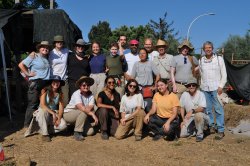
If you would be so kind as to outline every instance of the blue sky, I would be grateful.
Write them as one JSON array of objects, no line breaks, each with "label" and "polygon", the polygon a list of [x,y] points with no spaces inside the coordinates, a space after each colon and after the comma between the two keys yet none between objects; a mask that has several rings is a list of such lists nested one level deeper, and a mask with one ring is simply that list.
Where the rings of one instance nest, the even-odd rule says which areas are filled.
[{"label": "blue sky", "polygon": [[88,42],[88,33],[93,25],[96,25],[98,21],[108,21],[112,30],[123,25],[131,26],[146,25],[150,19],[157,20],[158,18],[163,16],[166,11],[168,12],[167,18],[168,22],[174,21],[173,28],[180,32],[178,37],[182,39],[186,37],[189,26],[193,19],[202,14],[211,12],[217,14],[212,16],[203,16],[194,22],[190,30],[190,40],[196,49],[197,54],[198,53],[203,42],[208,40],[214,43],[215,48],[219,47],[228,39],[229,35],[237,35],[244,36],[250,27],[250,0],[211,0],[207,1],[201,0],[128,0],[124,1],[114,0],[57,0],[60,9],[65,10],[73,21],[82,30],[83,38]]}]

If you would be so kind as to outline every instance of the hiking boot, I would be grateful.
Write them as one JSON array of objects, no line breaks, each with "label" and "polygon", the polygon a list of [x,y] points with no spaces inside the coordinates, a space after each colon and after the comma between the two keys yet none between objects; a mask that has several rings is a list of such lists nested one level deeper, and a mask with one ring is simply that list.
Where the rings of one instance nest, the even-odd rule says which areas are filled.
[{"label": "hiking boot", "polygon": [[74,139],[78,141],[83,141],[85,139],[83,135],[82,136],[82,132],[74,132]]},{"label": "hiking boot", "polygon": [[45,142],[51,142],[51,139],[49,135],[42,135],[42,141]]},{"label": "hiking boot", "polygon": [[163,137],[160,135],[155,135],[152,139],[153,141],[157,141],[161,139]]},{"label": "hiking boot", "polygon": [[142,137],[140,136],[135,136],[135,141],[141,141],[142,139]]},{"label": "hiking boot", "polygon": [[216,140],[220,140],[225,136],[224,132],[219,132],[215,135],[214,139]]},{"label": "hiking boot", "polygon": [[203,137],[201,136],[196,136],[196,142],[202,142],[203,141]]},{"label": "hiking boot", "polygon": [[109,137],[107,133],[108,132],[102,132],[101,134],[101,138],[104,140],[108,140],[109,138]]},{"label": "hiking boot", "polygon": [[216,132],[215,128],[214,127],[210,127],[210,134],[215,134]]}]

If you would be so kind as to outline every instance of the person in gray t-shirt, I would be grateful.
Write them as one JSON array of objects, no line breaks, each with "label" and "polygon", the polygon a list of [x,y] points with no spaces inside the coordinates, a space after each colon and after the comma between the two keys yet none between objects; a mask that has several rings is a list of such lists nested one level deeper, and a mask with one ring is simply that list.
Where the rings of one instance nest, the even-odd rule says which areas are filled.
[{"label": "person in gray t-shirt", "polygon": [[188,40],[184,40],[178,47],[179,55],[175,56],[174,57],[171,63],[171,79],[173,83],[173,91],[175,94],[176,92],[180,99],[180,97],[183,92],[186,91],[186,87],[184,86],[192,75],[192,60],[195,65],[198,65],[198,61],[194,56],[190,56],[190,54],[194,49],[191,44]]}]

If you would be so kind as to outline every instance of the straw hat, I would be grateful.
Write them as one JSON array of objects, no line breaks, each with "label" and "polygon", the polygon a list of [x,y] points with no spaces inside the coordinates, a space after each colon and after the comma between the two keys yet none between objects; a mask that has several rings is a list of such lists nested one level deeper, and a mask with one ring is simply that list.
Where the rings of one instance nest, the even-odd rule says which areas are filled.
[{"label": "straw hat", "polygon": [[185,39],[178,47],[178,51],[180,52],[180,50],[183,46],[187,46],[189,48],[189,52],[192,52],[194,49],[192,45],[189,41]]},{"label": "straw hat", "polygon": [[158,47],[165,46],[163,47],[168,47],[168,43],[165,41],[160,39],[156,42],[158,43],[154,46],[157,48]]},{"label": "straw hat", "polygon": [[94,83],[94,79],[91,78],[86,76],[82,76],[81,78],[80,76],[80,79],[76,81],[76,87],[80,87],[80,86],[84,81],[87,85],[92,86]]}]

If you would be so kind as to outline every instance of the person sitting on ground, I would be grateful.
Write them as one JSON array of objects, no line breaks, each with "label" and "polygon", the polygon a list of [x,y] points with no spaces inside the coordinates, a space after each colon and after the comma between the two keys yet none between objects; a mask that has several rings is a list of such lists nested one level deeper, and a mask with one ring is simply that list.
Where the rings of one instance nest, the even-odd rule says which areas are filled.
[{"label": "person sitting on ground", "polygon": [[180,105],[179,99],[177,95],[169,91],[169,85],[168,80],[164,79],[160,79],[157,83],[158,89],[159,92],[156,93],[153,98],[153,102],[152,107],[149,113],[145,116],[144,121],[148,126],[149,130],[151,130],[154,134],[153,140],[156,141],[163,137],[164,136],[166,136],[166,140],[172,141],[176,138],[179,125],[179,120],[177,114],[177,109]]},{"label": "person sitting on ground", "polygon": [[[62,118],[63,114],[64,105],[63,104],[63,94],[61,88],[61,87],[65,85],[65,82],[60,78],[62,77],[54,75],[50,80],[50,83],[48,87],[49,88],[44,88],[41,93],[40,101],[40,105],[38,109],[35,113],[35,118],[38,123],[40,133],[42,134],[42,140],[46,142],[50,142],[51,141],[50,134],[56,133],[62,131],[67,128],[66,121]],[[31,135],[34,131],[32,131],[34,123],[34,119],[33,119],[30,125],[29,130],[26,131],[25,136]]]},{"label": "person sitting on ground", "polygon": [[120,105],[119,106],[120,101],[120,97],[119,93],[115,90],[115,80],[112,76],[108,76],[105,80],[105,86],[104,91],[101,91],[98,96],[97,103],[98,109],[96,112],[97,115],[99,119],[100,125],[101,134],[101,138],[104,140],[108,140],[109,139],[109,135],[114,136],[118,126],[119,122],[119,112],[118,112]]},{"label": "person sitting on ground", "polygon": [[204,93],[199,90],[198,91],[198,86],[197,81],[195,78],[191,78],[186,85],[188,91],[183,93],[180,99],[181,109],[181,116],[183,121],[181,124],[181,130],[180,137],[187,137],[194,134],[195,131],[196,133],[196,140],[197,142],[201,142],[203,140],[204,136],[203,131],[206,125],[207,127],[209,123],[209,117],[205,113],[206,103],[206,99]]},{"label": "person sitting on ground", "polygon": [[[94,111],[94,107],[95,103],[94,98],[91,91],[90,90],[90,86],[94,85],[94,80],[91,78],[84,76],[82,76],[76,83],[76,85],[79,89],[74,92],[69,103],[64,110],[64,114],[63,116],[66,122],[75,125],[74,130],[74,136],[75,140],[80,141],[84,140],[85,139],[83,135],[88,136],[93,135],[94,131],[93,126],[97,125],[98,123],[98,119],[95,114]],[[93,124],[90,124],[90,120],[92,120],[88,117],[91,116],[94,120]]]},{"label": "person sitting on ground", "polygon": [[137,81],[133,79],[130,79],[126,85],[125,90],[126,94],[122,96],[120,109],[121,117],[120,123],[117,129],[115,136],[118,139],[122,139],[129,135],[130,130],[134,128],[134,132],[135,138],[136,141],[140,141],[142,139],[142,135],[143,121],[145,114],[144,110],[143,98],[141,94],[139,92],[139,87]]}]

